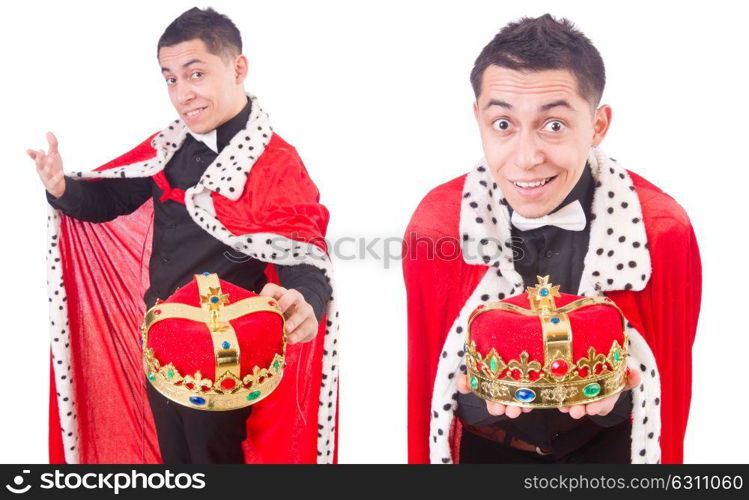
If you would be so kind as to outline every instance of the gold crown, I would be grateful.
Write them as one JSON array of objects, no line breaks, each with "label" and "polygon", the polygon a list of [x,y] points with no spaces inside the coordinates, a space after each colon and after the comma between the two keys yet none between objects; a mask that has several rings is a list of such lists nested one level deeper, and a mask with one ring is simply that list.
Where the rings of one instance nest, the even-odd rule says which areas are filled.
[{"label": "gold crown", "polygon": [[[560,297],[559,286],[550,285],[547,277],[539,277],[537,286],[526,289],[531,309],[527,309],[505,302],[492,302],[478,307],[470,316],[466,344],[467,368],[470,386],[474,393],[486,400],[508,405],[535,408],[554,408],[597,401],[620,392],[626,384],[627,339],[624,315],[617,305],[607,297],[588,297],[577,299],[557,309],[553,297]],[[540,320],[543,339],[544,361],[530,360],[528,352],[523,350],[518,359],[504,360],[493,347],[485,356],[477,350],[475,341],[471,339],[471,325],[477,317],[489,311],[509,311],[524,316],[535,316]],[[622,345],[614,338],[607,353],[597,353],[592,346],[588,348],[584,357],[573,361],[572,348],[573,337],[568,315],[574,311],[594,305],[601,305],[614,308],[618,311],[622,326]]]},{"label": "gold crown", "polygon": [[[270,394],[280,383],[285,365],[286,335],[284,326],[282,352],[276,354],[267,367],[254,366],[250,373],[240,376],[240,351],[236,333],[230,321],[252,313],[264,311],[278,314],[285,326],[285,320],[279,305],[275,300],[260,296],[248,297],[227,305],[228,295],[223,293],[217,274],[194,275],[198,285],[201,307],[195,307],[184,303],[159,301],[147,311],[141,327],[144,369],[148,380],[163,395],[173,401],[192,408],[213,411],[223,411],[241,408],[257,403]],[[186,319],[205,324],[209,329],[214,351],[216,380],[204,377],[199,370],[192,374],[182,375],[171,362],[163,364],[155,357],[153,349],[148,347],[148,334],[151,327],[158,322],[175,318]]]}]

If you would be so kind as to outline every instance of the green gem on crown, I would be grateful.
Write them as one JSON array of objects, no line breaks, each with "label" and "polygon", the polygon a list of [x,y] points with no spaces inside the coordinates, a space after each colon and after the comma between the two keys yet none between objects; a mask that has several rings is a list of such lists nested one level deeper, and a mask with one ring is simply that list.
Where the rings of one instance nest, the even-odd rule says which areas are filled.
[{"label": "green gem on crown", "polygon": [[149,372],[147,375],[147,377],[150,381],[154,381],[155,380],[155,376],[153,372]]},{"label": "green gem on crown", "polygon": [[247,395],[247,400],[252,401],[256,399],[261,395],[261,391],[253,391]]},{"label": "green gem on crown", "polygon": [[478,387],[478,381],[476,377],[474,376],[473,375],[470,379],[470,387],[474,390],[476,390]]},{"label": "green gem on crown", "polygon": [[620,351],[616,350],[615,352],[614,350],[613,357],[614,361],[618,363],[619,362],[621,358],[620,353]]},{"label": "green gem on crown", "polygon": [[498,364],[496,358],[494,357],[493,356],[490,360],[489,365],[490,369],[492,372],[496,372],[498,368]]},{"label": "green gem on crown", "polygon": [[167,372],[167,376],[170,380],[171,379],[174,377],[174,371],[171,369],[170,368]]},{"label": "green gem on crown", "polygon": [[597,383],[592,383],[584,387],[582,391],[584,396],[589,398],[597,396],[600,392],[601,390],[601,386]]},{"label": "green gem on crown", "polygon": [[278,370],[280,366],[280,362],[279,361],[275,361],[273,365],[274,369]]}]

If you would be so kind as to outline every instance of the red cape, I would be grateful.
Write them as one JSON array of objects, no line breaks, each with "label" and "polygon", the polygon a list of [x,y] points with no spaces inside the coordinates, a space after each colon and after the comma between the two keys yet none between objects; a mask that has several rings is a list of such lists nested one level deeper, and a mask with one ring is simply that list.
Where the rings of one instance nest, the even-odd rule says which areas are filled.
[{"label": "red cape", "polygon": [[[657,400],[661,417],[660,449],[662,463],[681,463],[683,459],[683,442],[690,406],[692,369],[691,354],[698,318],[701,294],[701,266],[699,252],[692,226],[682,207],[660,189],[636,174],[627,171],[641,206],[653,272],[642,290],[613,290],[605,292],[623,311],[633,328],[641,333],[657,362],[661,396]],[[440,436],[430,436],[430,421],[439,416],[432,405],[435,378],[440,360],[448,354],[442,351],[450,328],[471,294],[485,275],[495,270],[488,266],[467,264],[460,254],[460,218],[467,175],[463,175],[432,190],[418,206],[406,231],[403,268],[408,299],[409,379],[408,439],[409,463],[426,463],[430,462],[430,444]],[[453,418],[450,433],[451,456],[441,460],[457,462],[460,431],[459,421]],[[424,250],[435,244],[442,249],[443,258],[430,258]],[[636,436],[633,431],[633,458],[640,454],[634,447],[636,441],[653,439],[652,435]],[[649,366],[643,377],[651,377]],[[594,241],[590,250],[595,251]]]},{"label": "red cape", "polygon": [[[50,402],[50,463],[157,463],[161,461],[153,420],[146,396],[138,329],[146,309],[142,298],[149,285],[148,266],[151,248],[153,205],[150,200],[132,214],[99,224],[75,220],[50,207],[48,270],[49,280],[52,362]],[[197,224],[238,251],[267,262],[266,276],[278,284],[274,264],[310,263],[322,269],[334,285],[324,238],[329,216],[326,208],[319,203],[319,193],[293,147],[271,132],[266,116],[254,100],[247,131],[241,131],[208,168],[199,185],[186,191],[186,207]],[[332,298],[314,341],[288,346],[285,375],[277,390],[255,406],[247,423],[248,438],[243,444],[246,463],[308,463],[336,461],[337,427],[337,374],[336,370],[337,314]],[[93,171],[75,174],[84,179],[100,177],[140,177],[158,175],[186,135],[186,128],[178,121],[160,133],[154,134],[130,151]],[[234,180],[225,173],[229,157],[238,160],[230,167]]]}]

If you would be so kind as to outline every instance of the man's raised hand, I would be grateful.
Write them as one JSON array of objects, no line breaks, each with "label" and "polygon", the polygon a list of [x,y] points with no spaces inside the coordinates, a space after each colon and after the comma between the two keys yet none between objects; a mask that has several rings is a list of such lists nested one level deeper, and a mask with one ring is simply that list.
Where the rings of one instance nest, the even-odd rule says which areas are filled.
[{"label": "man's raised hand", "polygon": [[65,192],[65,179],[63,171],[62,162],[58,149],[58,142],[53,133],[47,132],[46,137],[49,144],[49,150],[46,154],[43,149],[37,150],[27,149],[27,153],[36,164],[36,169],[45,188],[52,196],[59,198]]}]

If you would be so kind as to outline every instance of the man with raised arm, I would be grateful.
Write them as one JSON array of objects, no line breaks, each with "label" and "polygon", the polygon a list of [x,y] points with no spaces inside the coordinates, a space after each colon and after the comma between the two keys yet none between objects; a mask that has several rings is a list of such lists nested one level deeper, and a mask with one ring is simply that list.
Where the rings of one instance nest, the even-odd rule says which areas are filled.
[{"label": "man with raised arm", "polygon": [[[45,187],[50,205],[48,275],[53,376],[50,418],[50,453],[52,462],[83,463],[151,462],[200,463],[334,462],[337,388],[337,313],[333,295],[332,271],[324,237],[330,216],[295,149],[273,132],[269,119],[256,98],[243,90],[248,66],[238,29],[229,18],[212,10],[193,8],[183,13],[168,26],[156,46],[159,67],[178,118],[128,152],[91,171],[64,172],[56,137],[48,132],[49,150],[28,150]],[[215,273],[225,281],[276,300],[283,311],[288,342],[285,376],[275,393],[255,405],[228,411],[204,411],[175,404],[146,383],[140,358],[139,329],[144,310],[165,299],[199,273]],[[93,132],[106,133],[106,126]]]}]

